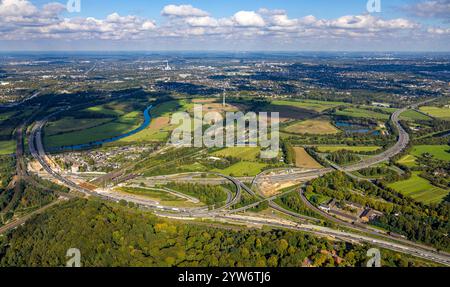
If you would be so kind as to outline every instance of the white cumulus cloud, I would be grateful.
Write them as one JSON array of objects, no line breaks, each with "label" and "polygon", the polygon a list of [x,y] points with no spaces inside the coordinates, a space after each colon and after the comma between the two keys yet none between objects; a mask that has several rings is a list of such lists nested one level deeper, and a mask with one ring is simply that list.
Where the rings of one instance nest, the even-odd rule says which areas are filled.
[{"label": "white cumulus cloud", "polygon": [[240,26],[247,27],[261,27],[265,26],[265,22],[261,15],[260,15],[253,11],[238,11],[232,18],[235,23]]},{"label": "white cumulus cloud", "polygon": [[163,8],[161,15],[168,16],[186,17],[195,16],[199,17],[203,16],[207,16],[210,15],[206,12],[200,9],[196,8],[191,5],[168,5]]}]

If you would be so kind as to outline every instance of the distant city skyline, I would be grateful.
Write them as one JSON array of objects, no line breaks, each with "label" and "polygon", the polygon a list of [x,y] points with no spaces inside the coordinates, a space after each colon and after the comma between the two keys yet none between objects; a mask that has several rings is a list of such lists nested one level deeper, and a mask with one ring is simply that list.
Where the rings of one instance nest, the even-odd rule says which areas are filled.
[{"label": "distant city skyline", "polygon": [[381,12],[367,10],[367,0],[349,0],[343,1],[323,0],[313,1],[291,0],[278,1],[270,0],[255,1],[217,0],[213,1],[201,0],[172,1],[160,0],[132,0],[128,1],[80,0],[80,10],[67,8],[68,1],[26,0],[0,0],[0,51],[209,51],[412,51],[425,51],[450,52],[450,0],[380,0]]}]

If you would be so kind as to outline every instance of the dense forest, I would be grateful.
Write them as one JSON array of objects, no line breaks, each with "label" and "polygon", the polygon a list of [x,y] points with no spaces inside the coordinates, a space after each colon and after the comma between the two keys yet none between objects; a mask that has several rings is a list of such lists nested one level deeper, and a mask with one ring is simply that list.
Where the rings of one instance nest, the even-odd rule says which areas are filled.
[{"label": "dense forest", "polygon": [[9,220],[15,216],[17,216],[39,208],[52,202],[58,197],[56,192],[63,193],[68,192],[68,189],[44,179],[31,175],[25,180],[17,180],[8,188],[0,188],[0,226],[4,224]]},{"label": "dense forest", "polygon": [[285,161],[285,163],[291,165],[295,163],[295,152],[291,143],[287,141],[283,141],[281,145],[282,150],[284,155]]},{"label": "dense forest", "polygon": [[225,202],[227,198],[227,194],[224,188],[220,186],[208,185],[197,184],[187,183],[178,183],[172,182],[162,186],[183,193],[196,198],[202,202],[210,206],[220,204]]},{"label": "dense forest", "polygon": [[343,150],[339,151],[330,153],[327,157],[327,159],[337,164],[342,165],[351,163],[359,161],[361,158],[353,153],[349,151],[346,150]]},{"label": "dense forest", "polygon": [[[266,230],[244,229],[230,226],[221,228],[204,226],[200,223],[187,224],[158,218],[151,214],[114,204],[91,200],[71,200],[35,217],[25,225],[4,237],[0,237],[0,266],[65,266],[67,258],[65,256],[68,249],[77,247],[81,252],[81,265],[86,266],[253,266],[293,266],[363,266],[367,260],[366,253],[368,246],[356,246],[340,242],[334,242],[301,233],[278,230]],[[383,266],[422,266],[428,263],[388,251],[382,250]]]},{"label": "dense forest", "polygon": [[15,157],[7,155],[3,156],[0,156],[0,190],[5,189],[11,180],[13,175],[15,172]]},{"label": "dense forest", "polygon": [[292,192],[275,200],[275,202],[285,207],[294,212],[312,217],[318,217],[317,213],[308,208],[303,202],[298,192]]}]

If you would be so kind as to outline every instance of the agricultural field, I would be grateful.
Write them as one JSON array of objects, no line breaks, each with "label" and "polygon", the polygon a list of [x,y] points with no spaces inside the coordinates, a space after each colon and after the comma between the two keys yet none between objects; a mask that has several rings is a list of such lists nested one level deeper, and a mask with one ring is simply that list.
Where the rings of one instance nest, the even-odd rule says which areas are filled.
[{"label": "agricultural field", "polygon": [[161,104],[153,108],[150,112],[152,119],[150,125],[145,129],[136,134],[130,136],[119,140],[119,143],[132,143],[155,142],[159,142],[166,141],[169,137],[171,133],[176,126],[170,124],[170,119],[171,121],[170,115],[174,112],[180,110],[187,111],[191,105],[184,101],[169,101]]},{"label": "agricultural field", "polygon": [[202,105],[203,109],[203,113],[213,112],[217,112],[221,113],[226,112],[236,112],[241,111],[245,109],[245,107],[233,104],[226,104],[226,106],[223,106],[223,103],[218,99],[211,98],[208,98],[204,99],[193,99],[192,102],[187,105],[186,105],[189,111],[189,112],[193,112],[193,109],[195,104]]},{"label": "agricultural field", "polygon": [[414,156],[409,154],[399,160],[398,163],[405,166],[410,168],[413,167],[417,166],[416,160],[418,159]]},{"label": "agricultural field", "polygon": [[[316,111],[311,109],[307,109],[298,104],[296,105],[291,102],[285,101],[274,101],[279,104],[273,104],[273,103],[269,105],[264,107],[264,111],[278,112],[280,116],[280,122],[284,123],[285,122],[293,120],[305,120],[317,117],[320,114]],[[283,102],[286,105],[282,105]]]},{"label": "agricultural field", "polygon": [[355,152],[369,152],[376,151],[381,149],[381,147],[375,146],[355,146],[337,145],[332,145],[328,146],[318,146],[317,148],[319,152],[327,153],[345,150]]},{"label": "agricultural field", "polygon": [[284,101],[280,100],[281,101],[274,101],[273,100],[272,105],[283,106],[291,106],[300,108],[314,111],[318,113],[320,113],[326,110],[334,108],[343,105],[348,105],[348,104],[341,102],[318,101],[314,100],[289,101]]},{"label": "agricultural field", "polygon": [[303,134],[326,135],[332,134],[336,134],[340,131],[327,120],[305,120],[307,121],[297,122],[292,124],[283,129],[288,133]]},{"label": "agricultural field", "polygon": [[129,123],[113,122],[115,123],[110,123],[93,128],[66,134],[51,136],[45,139],[46,146],[51,147],[67,146],[80,144],[87,143],[91,141],[111,138],[125,133],[130,131],[138,127],[140,125],[134,125]]},{"label": "agricultural field", "polygon": [[450,161],[450,146],[446,145],[422,145],[418,146],[414,146],[411,155],[416,156],[414,157],[419,157],[423,154],[427,153],[433,155],[434,158],[445,161]]},{"label": "agricultural field", "polygon": [[179,110],[184,111],[188,111],[191,105],[189,104],[184,100],[180,100],[178,101],[171,101],[162,103],[156,106],[152,109],[150,113],[152,117],[153,118],[157,118],[163,116],[170,116],[170,114],[174,112]]},{"label": "agricultural field", "polygon": [[[408,110],[402,113],[400,118],[403,120],[412,121],[417,121],[422,120],[426,121],[431,119],[430,117],[418,111],[412,110]],[[380,113],[376,110],[379,110],[388,115],[392,114],[398,110],[397,108],[378,107],[370,106],[363,106],[361,107],[365,110],[369,110],[373,112]]]},{"label": "agricultural field", "polygon": [[224,157],[231,157],[240,159],[246,161],[254,161],[258,159],[260,152],[260,147],[229,147],[231,148],[226,148],[216,152],[212,153],[213,156],[226,158]]},{"label": "agricultural field", "polygon": [[425,113],[428,114],[433,117],[444,120],[450,120],[450,108],[444,108],[428,106],[424,106],[426,107],[421,107],[420,110]]},{"label": "agricultural field", "polygon": [[450,146],[446,145],[422,145],[418,146],[414,146],[410,153],[399,160],[398,163],[411,168],[417,166],[417,161],[416,163],[417,158],[427,153],[433,155],[433,157],[437,159],[446,161],[450,161]]},{"label": "agricultural field", "polygon": [[218,169],[212,170],[215,172],[219,172],[224,174],[227,175],[238,177],[253,176],[255,176],[262,172],[264,168],[266,168],[268,165],[264,163],[242,161],[222,170]]},{"label": "agricultural field", "polygon": [[296,167],[301,168],[315,169],[319,169],[323,167],[313,158],[309,155],[303,147],[294,147],[295,159],[295,163]]},{"label": "agricultural field", "polygon": [[65,117],[57,121],[49,123],[46,127],[46,135],[49,136],[58,135],[58,134],[74,132],[83,130],[93,128],[112,121],[112,118],[90,119],[77,119],[73,117]]},{"label": "agricultural field", "polygon": [[367,118],[381,120],[387,120],[391,117],[390,116],[389,114],[380,113],[369,109],[355,108],[345,108],[347,109],[336,111],[336,113],[335,114],[339,116],[353,117],[356,118]]},{"label": "agricultural field", "polygon": [[135,106],[140,104],[144,107],[144,103],[112,103],[91,107],[78,112],[70,112],[68,116],[53,122],[49,122],[45,128],[45,135],[44,142],[47,147],[56,147],[83,144],[98,140],[103,140],[124,134],[140,126],[143,120],[143,112],[134,110]]},{"label": "agricultural field", "polygon": [[403,120],[412,121],[426,121],[431,120],[433,119],[424,114],[414,110],[408,110],[403,113],[402,113],[400,118]]},{"label": "agricultural field", "polygon": [[125,138],[118,141],[121,143],[133,143],[154,142],[159,142],[167,140],[169,138],[170,134],[174,127],[170,123],[170,118],[165,116],[159,117],[152,120],[149,126],[145,129],[138,133]]},{"label": "agricultural field", "polygon": [[441,202],[444,198],[448,195],[449,191],[438,187],[433,186],[429,181],[419,176],[419,172],[414,172],[411,178],[407,180],[397,182],[389,185],[389,187],[407,196],[409,196],[418,201],[426,204],[437,203]]},{"label": "agricultural field", "polygon": [[382,111],[387,114],[391,114],[398,110],[397,108],[386,107],[382,107],[371,105],[361,105],[360,107],[364,109],[373,110],[378,110]]},{"label": "agricultural field", "polygon": [[14,154],[16,151],[16,142],[12,140],[13,141],[0,141],[0,155],[5,155]]}]

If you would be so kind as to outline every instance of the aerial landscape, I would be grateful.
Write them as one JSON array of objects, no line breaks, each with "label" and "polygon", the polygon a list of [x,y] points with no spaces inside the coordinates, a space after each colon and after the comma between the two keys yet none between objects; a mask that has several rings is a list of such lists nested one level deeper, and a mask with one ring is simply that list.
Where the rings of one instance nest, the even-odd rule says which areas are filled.
[{"label": "aerial landscape", "polygon": [[222,1],[213,4],[208,1],[129,1],[130,8],[118,0],[106,5],[96,1],[64,1],[0,0],[0,267],[384,267],[450,267],[450,0],[349,1],[341,6],[334,1]]}]

